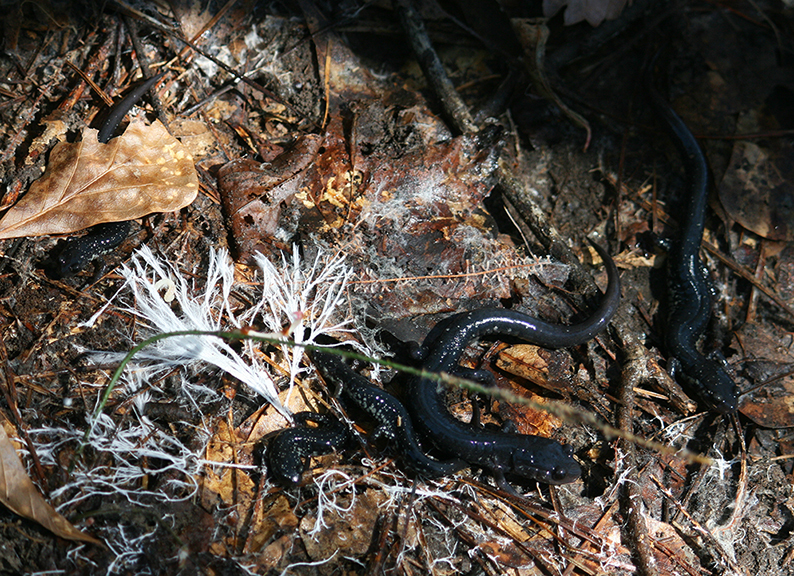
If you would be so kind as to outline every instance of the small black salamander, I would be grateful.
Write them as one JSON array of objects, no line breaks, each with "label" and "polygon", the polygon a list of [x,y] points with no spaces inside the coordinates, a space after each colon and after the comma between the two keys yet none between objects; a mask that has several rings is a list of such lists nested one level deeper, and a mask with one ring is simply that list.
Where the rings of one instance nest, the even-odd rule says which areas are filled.
[{"label": "small black salamander", "polygon": [[650,65],[645,75],[646,89],[655,110],[661,117],[673,138],[683,160],[687,183],[687,197],[678,241],[673,243],[667,259],[668,291],[668,310],[666,342],[667,351],[680,366],[681,379],[708,407],[722,414],[733,413],[737,407],[737,390],[734,381],[726,372],[722,362],[705,357],[696,348],[709,322],[713,300],[713,290],[708,271],[699,256],[703,233],[709,181],[706,160],[700,147],[691,132],[653,85]]},{"label": "small black salamander", "polygon": [[[574,481],[582,471],[572,456],[572,450],[550,439],[538,436],[481,430],[459,421],[447,410],[442,392],[436,382],[426,378],[417,378],[412,380],[409,390],[410,408],[416,428],[443,453],[456,456],[467,462],[488,469],[504,489],[513,490],[504,478],[507,474],[551,484],[561,484]],[[567,326],[550,324],[515,311],[495,308],[482,309],[455,315],[452,320],[443,321],[441,329],[431,331],[423,346],[425,352],[424,369],[434,372],[458,373],[460,356],[470,342],[483,336],[502,335],[515,337],[550,348],[561,348],[580,344],[592,338],[606,327],[618,308],[620,296],[618,272],[608,253],[602,248],[594,244],[597,251],[606,264],[609,280],[606,293],[598,309],[590,318],[578,324]]]},{"label": "small black salamander", "polygon": [[[79,272],[91,261],[110,252],[120,244],[129,235],[130,221],[120,221],[101,224],[91,227],[87,234],[80,237],[70,239],[58,255],[55,262],[54,276],[61,278],[73,275]],[[114,107],[97,134],[97,140],[101,143],[106,143],[110,140],[119,124],[135,103],[165,74],[161,72],[134,89]]]},{"label": "small black salamander", "polygon": [[130,221],[104,223],[93,226],[82,236],[70,239],[58,255],[54,274],[55,278],[64,278],[78,273],[93,260],[111,252],[126,239],[130,230]]},{"label": "small black salamander", "polygon": [[[304,458],[329,453],[343,448],[349,441],[349,432],[344,424],[330,415],[311,412],[301,412],[293,415],[298,425],[279,432],[271,441],[267,452],[268,470],[273,481],[282,486],[288,487],[297,485],[305,468]],[[318,426],[313,428],[306,425],[307,422],[315,422]]]},{"label": "small black salamander", "polygon": [[419,447],[411,419],[405,407],[396,397],[371,383],[368,379],[354,371],[341,356],[318,350],[312,350],[309,355],[314,365],[329,387],[341,387],[342,396],[357,406],[379,423],[374,433],[375,437],[385,437],[396,444],[398,455],[405,465],[418,475],[430,478],[440,477],[451,474],[467,466],[462,460],[440,461],[428,457]]}]

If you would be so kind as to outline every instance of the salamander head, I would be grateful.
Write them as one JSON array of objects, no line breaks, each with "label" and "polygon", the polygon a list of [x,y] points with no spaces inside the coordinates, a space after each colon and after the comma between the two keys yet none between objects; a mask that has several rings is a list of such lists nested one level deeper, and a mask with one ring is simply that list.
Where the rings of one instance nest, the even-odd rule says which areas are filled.
[{"label": "salamander head", "polygon": [[78,246],[67,246],[58,256],[55,261],[55,267],[54,274],[57,279],[73,276],[85,268],[90,259],[85,251],[81,251]]},{"label": "salamander head", "polygon": [[304,469],[304,463],[300,453],[295,446],[295,442],[300,440],[296,436],[299,429],[291,428],[283,431],[272,440],[267,451],[268,471],[273,483],[283,487],[292,487],[299,485]]},{"label": "salamander head", "polygon": [[285,467],[283,469],[275,467],[271,467],[272,482],[279,486],[288,488],[299,485],[301,477],[300,471],[297,469],[289,467]]},{"label": "salamander head", "polygon": [[530,437],[533,439],[532,446],[522,447],[515,450],[512,457],[512,464],[510,473],[520,477],[534,480],[543,483],[557,485],[573,482],[581,476],[581,468],[572,455],[573,451],[570,446],[564,446],[549,439],[538,437]]},{"label": "salamander head", "polygon": [[70,239],[60,246],[60,252],[55,256],[53,274],[55,278],[62,278],[76,274],[86,267],[88,263],[97,258],[109,253],[125,240],[130,230],[130,222],[126,221],[110,222],[99,224],[90,228],[86,235]]}]

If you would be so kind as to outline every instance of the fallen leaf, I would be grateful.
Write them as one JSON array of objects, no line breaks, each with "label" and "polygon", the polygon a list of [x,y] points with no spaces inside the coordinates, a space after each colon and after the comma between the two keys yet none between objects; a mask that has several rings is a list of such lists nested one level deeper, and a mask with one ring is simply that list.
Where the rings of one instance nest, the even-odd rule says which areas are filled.
[{"label": "fallen leaf", "polygon": [[562,7],[567,6],[564,16],[564,25],[569,26],[585,20],[592,26],[597,26],[605,20],[614,20],[620,15],[628,0],[543,0],[543,13],[545,18],[552,18]]},{"label": "fallen leaf", "polygon": [[[329,239],[348,227],[363,237],[349,243],[348,258],[361,262],[363,282],[373,280],[372,271],[383,268],[383,261],[369,267],[374,251],[392,260],[391,270],[407,277],[421,277],[435,271],[461,276],[461,281],[411,285],[413,291],[385,289],[378,301],[383,316],[415,314],[450,307],[450,301],[476,297],[478,293],[493,299],[510,297],[510,284],[500,275],[465,276],[473,262],[482,262],[481,253],[492,261],[508,261],[516,255],[494,233],[491,218],[479,206],[494,186],[501,131],[495,128],[434,143],[421,143],[411,121],[402,117],[402,107],[384,108],[381,102],[375,101],[356,103],[355,130],[346,129],[343,115],[331,115],[323,137],[303,138],[267,163],[237,160],[219,170],[219,190],[230,219],[240,261],[248,261],[256,251],[271,255],[290,248],[283,241],[309,229]],[[366,254],[353,252],[366,245]]]},{"label": "fallen leaf", "polygon": [[[794,355],[788,347],[780,344],[789,336],[785,329],[756,322],[748,322],[736,331],[737,342],[741,342],[744,350],[751,351],[744,363],[743,376],[756,385],[747,387],[747,392],[741,395],[739,407],[740,413],[765,429],[784,429],[794,427]],[[735,343],[733,349],[740,349]]]},{"label": "fallen leaf", "polygon": [[[269,545],[274,535],[279,531],[290,533],[295,532],[299,524],[299,520],[289,499],[282,493],[275,493],[264,497],[253,509],[248,526],[249,536],[244,553],[257,555],[264,547]],[[278,548],[270,549],[270,552],[281,552]],[[276,557],[280,558],[284,554],[277,554]]]},{"label": "fallen leaf", "polygon": [[4,429],[0,425],[0,502],[17,514],[36,522],[56,535],[65,539],[87,542],[102,545],[100,541],[84,533],[71,524],[67,519],[55,511],[44,499],[28,476],[25,469]]},{"label": "fallen leaf", "polygon": [[521,344],[512,347],[501,352],[497,360],[497,366],[501,369],[511,374],[517,375],[545,386],[548,385],[548,371],[549,363],[540,353],[540,347],[535,345],[525,344]]},{"label": "fallen leaf", "polygon": [[268,240],[275,237],[283,205],[300,190],[306,168],[315,160],[322,141],[318,136],[309,134],[302,137],[296,143],[269,162],[259,162],[249,159],[236,160],[220,168],[218,175],[222,198],[230,219],[234,240],[240,248],[241,260],[248,261],[248,256],[258,251],[266,254],[270,253],[266,244]]},{"label": "fallen leaf", "polygon": [[198,179],[191,155],[181,143],[168,133],[158,120],[149,126],[139,121],[133,121],[122,135],[105,144],[97,141],[97,131],[89,128],[84,130],[82,140],[76,143],[60,143],[53,149],[45,174],[32,184],[27,194],[0,219],[0,239],[76,232],[97,224],[135,219],[154,212],[176,211],[190,204],[198,193]]},{"label": "fallen leaf", "polygon": [[683,539],[679,530],[672,525],[657,520],[647,514],[644,518],[647,526],[648,536],[653,543],[658,545],[650,547],[653,551],[656,565],[659,569],[659,573],[667,574],[684,573],[697,573],[699,561],[690,544]]},{"label": "fallen leaf", "polygon": [[365,555],[372,545],[373,536],[376,532],[376,525],[386,498],[385,494],[372,490],[366,490],[356,495],[354,501],[349,494],[336,495],[335,507],[329,507],[322,516],[322,524],[318,527],[319,518],[312,513],[307,513],[301,520],[299,528],[303,544],[307,554],[314,561],[327,562],[326,568],[333,568],[346,558],[359,558]]},{"label": "fallen leaf", "polygon": [[734,146],[730,163],[726,170],[718,190],[721,203],[732,219],[744,227],[767,239],[791,241],[794,237],[794,187],[791,180],[794,175],[794,164],[792,160],[792,146],[785,142],[763,147],[751,142],[736,142]]}]

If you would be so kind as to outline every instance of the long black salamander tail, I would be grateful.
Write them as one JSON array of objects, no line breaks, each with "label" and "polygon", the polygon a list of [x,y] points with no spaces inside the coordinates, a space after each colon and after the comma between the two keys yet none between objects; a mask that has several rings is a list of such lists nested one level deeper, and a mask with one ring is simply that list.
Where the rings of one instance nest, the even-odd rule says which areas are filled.
[{"label": "long black salamander tail", "polygon": [[736,410],[738,402],[736,385],[721,363],[706,357],[698,351],[697,344],[709,323],[713,302],[709,275],[699,255],[703,234],[709,187],[708,171],[705,156],[690,130],[653,85],[652,70],[656,56],[645,73],[645,85],[651,104],[670,132],[681,155],[687,179],[686,197],[679,237],[670,250],[667,262],[668,286],[668,309],[666,344],[668,353],[679,362],[682,383],[693,392],[710,408],[722,414],[729,414]]}]

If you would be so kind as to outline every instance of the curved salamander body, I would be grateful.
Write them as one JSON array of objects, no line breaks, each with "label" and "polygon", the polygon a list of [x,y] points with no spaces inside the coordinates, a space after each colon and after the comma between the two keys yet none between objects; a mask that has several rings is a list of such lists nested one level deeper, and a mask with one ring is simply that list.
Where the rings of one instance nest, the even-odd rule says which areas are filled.
[{"label": "curved salamander body", "polygon": [[[409,392],[411,412],[418,430],[441,451],[487,469],[493,473],[500,485],[509,489],[503,474],[508,474],[551,484],[560,484],[574,481],[581,473],[579,466],[573,458],[571,450],[550,439],[536,436],[501,432],[492,432],[475,428],[456,419],[447,409],[442,392],[434,381],[426,378],[413,379]],[[458,373],[458,362],[467,345],[474,340],[485,336],[500,335],[516,337],[542,346],[557,348],[578,345],[592,338],[607,326],[618,307],[620,294],[618,272],[611,258],[602,248],[595,246],[607,266],[609,281],[606,293],[597,311],[588,319],[578,324],[567,326],[550,324],[515,311],[495,308],[477,310],[456,315],[442,322],[440,330],[432,330],[425,341],[425,360],[422,368],[434,372]]]},{"label": "curved salamander body", "polygon": [[92,226],[85,235],[70,239],[57,256],[55,274],[57,278],[62,278],[76,274],[82,270],[93,260],[111,252],[128,236],[130,229],[130,221],[104,223]]},{"label": "curved salamander body", "polygon": [[[330,453],[343,447],[349,440],[349,433],[345,425],[335,418],[329,415],[310,412],[302,412],[294,415],[295,420],[300,423],[297,426],[285,429],[272,439],[267,452],[268,468],[271,477],[275,483],[284,486],[293,486],[299,483],[301,475],[305,468],[304,461],[306,457]],[[315,428],[307,426],[306,422],[313,422],[319,425]]]},{"label": "curved salamander body", "polygon": [[435,460],[426,455],[418,445],[411,418],[402,403],[394,396],[371,383],[368,379],[354,371],[341,356],[314,349],[308,354],[320,374],[329,386],[341,386],[343,398],[353,403],[379,423],[374,435],[386,437],[396,445],[399,458],[414,472],[424,477],[433,478],[448,475],[466,467],[466,463],[460,460],[442,461]]},{"label": "curved salamander body", "polygon": [[154,86],[166,72],[161,72],[139,85],[113,107],[113,108],[97,134],[98,141],[102,143],[107,143],[113,136],[116,129],[129,111],[143,96],[146,92]]},{"label": "curved salamander body", "polygon": [[[58,255],[55,262],[54,275],[59,278],[70,276],[79,272],[90,262],[96,258],[109,253],[127,237],[130,227],[129,221],[105,223],[92,227],[86,235],[76,238],[70,239]],[[110,140],[121,121],[134,104],[162,77],[162,73],[151,78],[133,90],[115,106],[97,134],[97,140],[101,143],[106,143]]]},{"label": "curved salamander body", "polygon": [[646,75],[646,88],[654,108],[664,121],[678,148],[684,164],[687,182],[687,198],[679,237],[668,254],[668,287],[669,309],[667,323],[666,346],[669,354],[678,361],[683,382],[713,410],[726,415],[737,409],[737,390],[734,382],[724,369],[723,363],[706,357],[698,351],[697,344],[709,322],[713,300],[713,292],[708,272],[699,256],[708,196],[708,170],[703,152],[689,129],[654,87],[648,71]]}]

